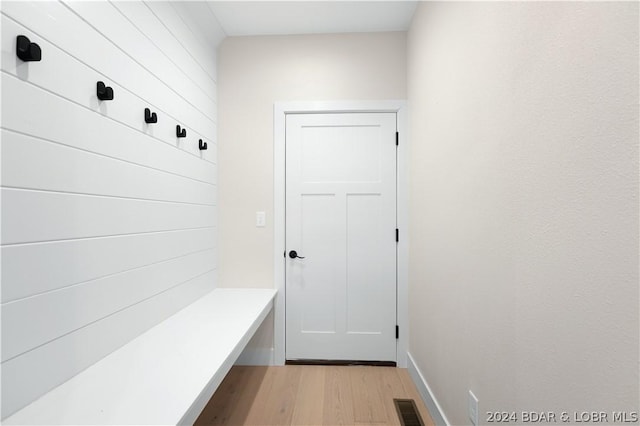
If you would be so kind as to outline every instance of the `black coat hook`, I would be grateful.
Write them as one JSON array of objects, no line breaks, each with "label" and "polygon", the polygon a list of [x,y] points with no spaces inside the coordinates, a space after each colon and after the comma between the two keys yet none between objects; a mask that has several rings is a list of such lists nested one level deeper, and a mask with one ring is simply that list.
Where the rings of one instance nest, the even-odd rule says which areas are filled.
[{"label": "black coat hook", "polygon": [[182,126],[178,125],[176,127],[176,135],[178,138],[182,138],[186,137],[186,129],[180,127]]},{"label": "black coat hook", "polygon": [[17,35],[17,56],[22,60],[27,62],[32,61],[41,61],[41,50],[38,44],[31,42],[27,36],[21,35]]},{"label": "black coat hook", "polygon": [[111,87],[105,85],[103,81],[98,81],[97,84],[97,96],[99,100],[112,100],[114,99],[114,95],[113,90]]},{"label": "black coat hook", "polygon": [[145,108],[144,112],[145,116],[145,122],[148,123],[157,123],[157,115],[154,111],[152,114],[149,108]]},{"label": "black coat hook", "polygon": [[207,144],[205,141],[204,143],[202,139],[199,139],[199,150],[207,150]]}]

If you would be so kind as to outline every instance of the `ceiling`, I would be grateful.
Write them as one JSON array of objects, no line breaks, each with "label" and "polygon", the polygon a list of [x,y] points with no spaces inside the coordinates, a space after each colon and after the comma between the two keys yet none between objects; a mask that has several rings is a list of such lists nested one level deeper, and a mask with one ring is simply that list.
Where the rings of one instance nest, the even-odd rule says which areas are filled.
[{"label": "ceiling", "polygon": [[334,0],[316,1],[189,1],[173,0],[178,12],[186,13],[207,34],[208,42],[216,45],[227,36],[310,34],[333,33],[403,31],[408,29],[418,1],[397,0],[379,1],[338,1]]},{"label": "ceiling", "polygon": [[415,1],[399,1],[208,1],[209,6],[227,36],[329,33],[403,31],[408,29],[417,4]]}]

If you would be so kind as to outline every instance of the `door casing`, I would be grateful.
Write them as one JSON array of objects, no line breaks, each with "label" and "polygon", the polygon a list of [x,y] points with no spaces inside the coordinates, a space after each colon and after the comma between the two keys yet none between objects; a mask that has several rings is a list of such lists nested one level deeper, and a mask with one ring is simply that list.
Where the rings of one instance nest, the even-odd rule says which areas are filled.
[{"label": "door casing", "polygon": [[397,220],[400,238],[398,244],[397,257],[397,312],[399,331],[397,350],[397,366],[403,368],[407,367],[408,331],[408,257],[409,238],[408,229],[408,161],[409,157],[406,119],[407,113],[406,100],[391,100],[387,101],[364,101],[278,102],[274,104],[274,280],[277,293],[274,306],[274,365],[285,365],[285,314],[286,310],[285,285],[285,193],[285,124],[286,114],[295,113],[335,113],[358,112],[393,112],[397,114],[397,127],[399,134],[399,143],[397,153]]}]

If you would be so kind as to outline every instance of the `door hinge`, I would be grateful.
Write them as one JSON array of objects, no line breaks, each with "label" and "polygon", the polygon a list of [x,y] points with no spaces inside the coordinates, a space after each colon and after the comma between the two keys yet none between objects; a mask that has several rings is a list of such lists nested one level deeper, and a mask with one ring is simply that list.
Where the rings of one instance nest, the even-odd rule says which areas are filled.
[{"label": "door hinge", "polygon": [[397,227],[395,231],[395,236],[396,242],[399,242],[399,230]]},{"label": "door hinge", "polygon": [[399,132],[396,132],[396,146],[400,145],[399,144]]},{"label": "door hinge", "polygon": [[396,325],[396,330],[395,328],[396,334],[396,339],[399,339],[399,327],[400,326]]}]

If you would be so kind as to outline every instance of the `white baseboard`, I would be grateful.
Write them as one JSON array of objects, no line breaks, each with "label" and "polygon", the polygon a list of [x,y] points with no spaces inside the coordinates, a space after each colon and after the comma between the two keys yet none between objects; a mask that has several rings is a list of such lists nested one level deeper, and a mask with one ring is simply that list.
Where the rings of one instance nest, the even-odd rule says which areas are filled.
[{"label": "white baseboard", "polygon": [[235,363],[235,365],[252,366],[264,366],[275,365],[274,351],[273,348],[245,348],[245,349],[238,358]]},{"label": "white baseboard", "polygon": [[418,368],[411,354],[407,352],[407,369],[423,400],[435,424],[439,426],[451,426],[448,420],[424,377]]}]

